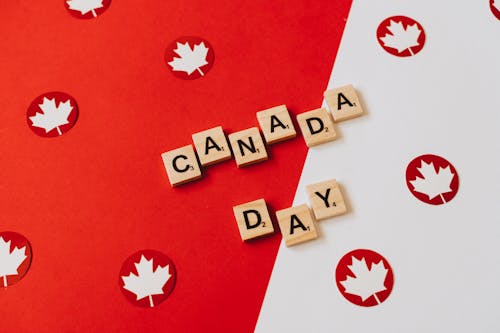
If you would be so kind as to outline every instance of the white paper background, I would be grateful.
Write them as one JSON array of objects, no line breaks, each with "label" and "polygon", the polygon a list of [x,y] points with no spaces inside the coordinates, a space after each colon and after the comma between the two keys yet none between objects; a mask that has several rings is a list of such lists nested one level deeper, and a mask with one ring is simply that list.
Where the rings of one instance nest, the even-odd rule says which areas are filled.
[{"label": "white paper background", "polygon": [[[499,193],[500,151],[500,22],[491,13],[488,0],[460,1],[354,1],[328,87],[352,83],[360,93],[367,115],[338,124],[339,138],[335,141],[310,149],[293,204],[308,203],[305,185],[335,177],[341,184],[351,209],[347,215],[319,222],[321,235],[318,240],[287,248],[282,242],[256,329],[262,332],[500,332],[500,267],[499,263],[500,243]],[[356,248],[371,248],[386,257],[394,268],[395,284],[391,296],[379,306],[365,308],[349,303],[338,291],[334,278],[336,264],[343,255]],[[412,196],[405,183],[405,167],[414,157],[428,153],[440,155],[454,164],[460,177],[459,192],[451,202],[440,206],[426,205]],[[381,20],[394,15],[410,16],[422,24],[426,33],[426,45],[415,57],[399,58],[385,52],[376,40],[376,30]]]}]

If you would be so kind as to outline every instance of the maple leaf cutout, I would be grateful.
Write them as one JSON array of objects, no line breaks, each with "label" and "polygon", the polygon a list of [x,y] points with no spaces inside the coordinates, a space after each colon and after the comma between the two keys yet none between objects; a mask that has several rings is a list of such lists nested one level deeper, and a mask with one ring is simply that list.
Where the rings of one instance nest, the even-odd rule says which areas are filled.
[{"label": "maple leaf cutout", "polygon": [[347,266],[355,277],[347,276],[346,280],[339,282],[345,288],[345,292],[351,294],[356,295],[361,297],[363,302],[373,295],[378,303],[381,304],[375,293],[386,290],[384,283],[388,270],[384,265],[383,261],[381,260],[376,264],[372,262],[371,269],[368,268],[364,256],[360,261],[353,256],[351,256],[352,264]]},{"label": "maple leaf cutout", "polygon": [[66,102],[60,102],[56,108],[55,98],[49,100],[45,96],[42,104],[39,104],[39,108],[43,111],[43,114],[37,112],[34,116],[28,117],[32,122],[32,126],[41,128],[45,129],[46,134],[55,128],[58,131],[59,135],[63,135],[58,126],[64,125],[69,123],[67,119],[73,109],[68,99]]},{"label": "maple leaf cutout", "polygon": [[455,175],[451,170],[450,165],[445,168],[439,168],[438,172],[435,171],[435,167],[432,162],[428,164],[421,159],[421,166],[417,169],[423,177],[423,178],[417,176],[415,180],[409,181],[414,188],[414,191],[425,194],[429,197],[430,201],[439,195],[444,204],[446,201],[442,194],[452,191],[450,185]]},{"label": "maple leaf cutout", "polygon": [[188,41],[184,44],[177,42],[177,48],[173,50],[181,57],[174,57],[172,61],[168,62],[168,63],[172,68],[173,71],[183,71],[190,75],[196,70],[203,76],[204,72],[199,68],[209,63],[206,60],[207,53],[209,49],[204,45],[204,42],[195,45],[192,50],[190,46]]},{"label": "maple leaf cutout", "polygon": [[70,0],[66,1],[69,6],[69,8],[73,10],[80,11],[81,14],[84,15],[89,12],[92,12],[93,16],[97,18],[97,12],[96,14],[95,9],[103,7],[103,3],[102,5],[103,0]]},{"label": "maple leaf cutout", "polygon": [[172,275],[169,272],[169,264],[164,267],[158,266],[156,270],[153,273],[153,259],[147,260],[142,254],[139,263],[134,263],[138,274],[137,276],[131,272],[128,276],[121,276],[124,283],[123,288],[137,295],[137,300],[149,297],[150,306],[153,307],[154,305],[151,295],[163,294],[163,288]]},{"label": "maple leaf cutout", "polygon": [[421,33],[421,31],[418,27],[416,23],[407,26],[406,29],[403,26],[402,22],[396,22],[390,19],[390,24],[387,28],[392,34],[387,34],[383,37],[380,37],[385,46],[396,49],[400,53],[408,49],[412,57],[414,54],[410,48],[421,44],[417,41]]},{"label": "maple leaf cutout", "polygon": [[7,288],[7,276],[12,275],[17,275],[18,271],[17,270],[27,257],[25,253],[26,246],[19,248],[15,247],[11,253],[10,251],[11,241],[6,242],[0,235],[0,277],[3,277],[3,286]]}]

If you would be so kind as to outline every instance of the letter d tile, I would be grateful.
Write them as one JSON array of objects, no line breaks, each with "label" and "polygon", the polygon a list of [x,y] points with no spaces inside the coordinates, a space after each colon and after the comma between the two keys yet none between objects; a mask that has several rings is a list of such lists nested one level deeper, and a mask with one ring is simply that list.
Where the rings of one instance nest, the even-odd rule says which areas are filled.
[{"label": "letter d tile", "polygon": [[264,199],[260,199],[254,201],[235,206],[234,205],[233,210],[240,233],[242,240],[245,241],[270,234],[274,233],[274,228],[271,220],[269,214],[266,203]]}]

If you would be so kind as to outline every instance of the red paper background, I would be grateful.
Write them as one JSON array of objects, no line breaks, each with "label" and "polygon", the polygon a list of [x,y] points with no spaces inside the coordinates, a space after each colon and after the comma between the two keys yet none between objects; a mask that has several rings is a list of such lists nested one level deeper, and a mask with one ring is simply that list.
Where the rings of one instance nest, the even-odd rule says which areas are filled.
[{"label": "red paper background", "polygon": [[[2,174],[0,189],[1,230],[11,230],[24,234],[33,246],[32,268],[21,282],[0,292],[0,332],[103,332],[126,331],[157,332],[248,332],[254,328],[280,241],[280,235],[242,244],[232,212],[232,205],[264,197],[274,211],[291,205],[307,150],[301,137],[269,147],[270,161],[238,170],[233,160],[208,168],[203,180],[174,189],[170,187],[160,156],[161,152],[190,143],[192,133],[219,125],[228,133],[257,125],[255,111],[285,103],[294,115],[320,106],[350,6],[350,1],[233,1],[208,3],[204,1],[113,1],[109,9],[96,19],[80,20],[70,15],[61,1],[1,1],[0,60],[2,77],[0,90]],[[117,281],[121,265],[128,256],[143,248],[157,249],[174,260],[178,274],[177,284],[169,299],[153,309],[135,307],[121,294]],[[76,99],[80,112],[78,121],[73,129],[61,137],[48,139],[35,135],[26,125],[26,111],[33,98],[47,91],[65,91]],[[178,79],[167,69],[163,58],[165,47],[177,37],[184,35],[198,35],[208,40],[215,49],[215,65],[204,78],[191,81]]]}]

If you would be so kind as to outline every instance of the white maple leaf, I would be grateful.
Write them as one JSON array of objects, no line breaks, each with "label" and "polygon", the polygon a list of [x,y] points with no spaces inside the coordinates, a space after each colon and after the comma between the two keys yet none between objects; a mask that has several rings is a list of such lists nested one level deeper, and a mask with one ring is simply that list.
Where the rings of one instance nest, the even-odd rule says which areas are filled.
[{"label": "white maple leaf", "polygon": [[55,128],[58,131],[59,135],[63,135],[59,128],[59,126],[69,123],[67,119],[73,109],[68,99],[66,102],[60,102],[56,108],[55,98],[49,100],[45,96],[42,104],[39,104],[39,108],[44,112],[42,113],[37,112],[34,116],[28,117],[32,122],[32,126],[41,128],[45,129],[46,134]]},{"label": "white maple leaf", "polygon": [[416,23],[407,26],[406,29],[403,26],[402,22],[396,22],[390,19],[390,24],[387,28],[392,34],[387,34],[383,37],[380,37],[385,46],[396,49],[400,53],[407,49],[409,50],[412,56],[414,55],[410,47],[421,45],[418,41],[421,31],[418,27]]},{"label": "white maple leaf", "polygon": [[450,165],[445,168],[439,168],[438,172],[435,171],[435,167],[432,162],[428,164],[421,159],[421,166],[417,169],[423,177],[423,178],[417,176],[415,180],[411,180],[409,181],[414,188],[414,191],[425,194],[429,197],[429,201],[438,196],[440,196],[444,204],[446,201],[442,195],[443,194],[452,191],[450,185],[455,175],[451,170]]},{"label": "white maple leaf", "polygon": [[190,75],[196,70],[203,76],[204,72],[199,68],[209,63],[206,60],[207,53],[209,49],[204,45],[204,42],[195,45],[192,50],[190,46],[188,41],[184,44],[177,42],[177,48],[173,51],[181,57],[174,57],[172,61],[168,62],[168,63],[172,68],[173,71],[183,71]]},{"label": "white maple leaf", "polygon": [[345,292],[351,294],[356,295],[361,297],[363,302],[364,301],[373,295],[378,303],[380,302],[375,293],[386,290],[384,283],[388,270],[384,265],[383,261],[381,260],[376,264],[372,262],[371,269],[368,268],[364,256],[360,261],[353,256],[351,257],[352,263],[348,267],[355,277],[347,276],[346,280],[339,282],[345,288]]},{"label": "white maple leaf", "polygon": [[26,246],[19,248],[15,247],[11,253],[10,249],[11,243],[10,239],[7,243],[0,235],[0,277],[3,277],[3,286],[7,288],[7,276],[12,275],[17,275],[18,271],[17,270],[27,257],[25,253]]},{"label": "white maple leaf", "polygon": [[103,7],[103,3],[102,5],[103,0],[70,0],[66,1],[69,6],[69,8],[73,10],[80,11],[81,14],[84,15],[89,12],[92,12],[93,16],[97,18],[97,12],[96,14],[95,9]]},{"label": "white maple leaf", "polygon": [[164,267],[158,266],[156,270],[153,273],[153,259],[147,260],[142,254],[139,263],[134,263],[138,274],[137,276],[131,272],[128,276],[123,276],[121,277],[124,283],[124,289],[136,294],[138,300],[149,297],[150,305],[152,307],[154,306],[153,301],[151,296],[154,295],[163,294],[163,288],[172,275],[169,272],[169,264]]}]

